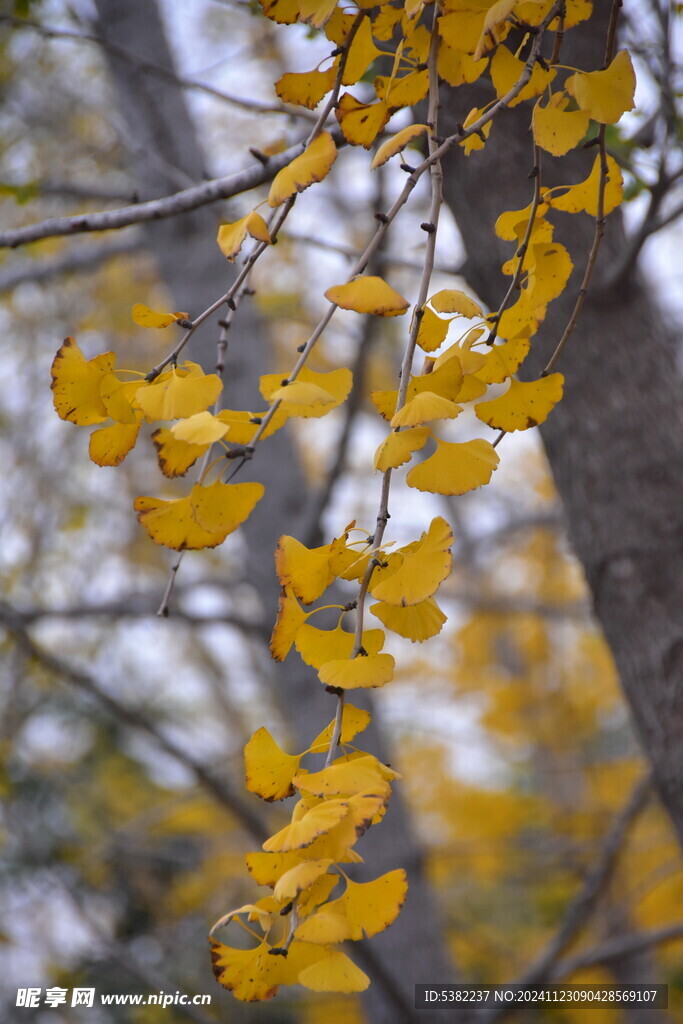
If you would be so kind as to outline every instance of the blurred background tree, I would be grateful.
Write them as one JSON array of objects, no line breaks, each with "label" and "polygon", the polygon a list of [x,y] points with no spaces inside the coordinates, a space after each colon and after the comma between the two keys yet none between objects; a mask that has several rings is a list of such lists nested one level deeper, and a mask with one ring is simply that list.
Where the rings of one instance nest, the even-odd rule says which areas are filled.
[{"label": "blurred background tree", "polygon": [[[410,871],[411,895],[397,922],[358,957],[374,981],[366,1000],[322,998],[298,991],[256,1008],[238,1005],[213,982],[205,942],[207,927],[221,912],[253,898],[242,857],[276,826],[280,812],[244,795],[242,746],[261,723],[295,746],[331,717],[322,689],[291,660],[274,670],[266,650],[278,594],[271,554],[282,531],[318,544],[329,522],[375,515],[370,454],[383,433],[362,392],[392,386],[401,337],[394,322],[361,327],[342,314],[326,334],[315,370],[352,362],[356,384],[348,404],[312,428],[305,422],[267,442],[258,468],[270,491],[243,533],[219,549],[185,558],[167,620],[154,615],[170,571],[166,553],[151,545],[131,515],[132,498],[160,478],[151,444],[113,474],[88,464],[83,436],[53,415],[48,385],[50,361],[63,335],[75,334],[88,355],[114,347],[128,365],[147,371],[165,349],[129,319],[133,302],[199,312],[225,290],[227,267],[214,241],[218,224],[244,214],[239,198],[158,222],[87,237],[49,238],[5,253],[0,269],[6,386],[0,395],[4,489],[2,500],[2,725],[5,867],[2,883],[5,1020],[40,1018],[43,1010],[15,1009],[17,986],[96,986],[99,992],[210,992],[213,1005],[166,1010],[168,1021],[412,1021],[412,988],[418,980],[668,981],[680,1003],[683,873],[673,822],[683,788],[680,701],[680,505],[676,497],[682,438],[675,345],[649,295],[659,285],[669,320],[675,321],[680,161],[676,32],[666,6],[638,4],[642,114],[610,137],[634,196],[624,236],[615,224],[597,296],[567,353],[568,397],[548,421],[546,441],[573,538],[595,593],[608,581],[598,603],[631,705],[625,704],[612,658],[591,614],[587,581],[567,541],[563,518],[538,437],[509,438],[495,485],[455,501],[404,493],[391,522],[408,540],[430,512],[452,518],[457,568],[447,586],[445,631],[424,651],[404,643],[401,679],[376,701],[385,755],[404,775],[403,798],[363,844],[374,874],[401,865]],[[12,228],[60,215],[124,207],[251,166],[249,148],[274,153],[305,135],[305,114],[277,102],[271,84],[284,69],[311,67],[330,47],[298,25],[282,30],[241,2],[25,2],[2,14],[0,174],[4,220]],[[237,318],[228,351],[227,384],[241,406],[253,404],[258,373],[288,368],[292,352],[318,318],[317,296],[364,245],[373,215],[402,174],[392,167],[370,184],[365,154],[341,153],[346,168],[297,204],[293,226],[255,273],[253,301]],[[495,308],[499,254],[486,248],[496,214],[512,203],[481,188],[482,153],[451,170],[447,196],[455,214],[438,242],[438,281],[464,280]],[[410,297],[418,274],[425,196],[421,191],[377,258]],[[219,329],[214,320],[194,338],[192,357],[213,366]],[[158,1009],[100,1008],[104,1022],[158,1020]],[[630,714],[632,710],[669,814],[654,799]],[[512,118],[499,125],[501,151],[520,138],[529,163],[531,146]],[[652,235],[648,288],[634,279],[640,251]],[[70,1022],[94,1011],[54,1009],[49,1019]],[[638,1009],[603,1017],[638,1022]]]}]

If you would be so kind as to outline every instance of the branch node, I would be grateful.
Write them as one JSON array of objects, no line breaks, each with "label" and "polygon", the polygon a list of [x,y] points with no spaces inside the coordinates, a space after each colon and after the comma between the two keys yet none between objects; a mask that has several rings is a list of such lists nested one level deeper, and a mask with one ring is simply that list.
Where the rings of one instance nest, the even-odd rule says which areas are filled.
[{"label": "branch node", "polygon": [[229,307],[232,311],[236,311],[237,307],[235,302],[233,298],[229,298],[227,301],[228,308]]},{"label": "branch node", "polygon": [[375,212],[374,216],[376,220],[383,224],[388,224],[388,218],[386,214],[381,212]]},{"label": "branch node", "polygon": [[422,230],[429,234],[433,234],[436,229],[434,224],[430,222],[423,222],[420,226]]},{"label": "branch node", "polygon": [[256,159],[264,166],[267,166],[270,160],[270,157],[257,147],[251,146],[249,149],[250,154]]},{"label": "branch node", "polygon": [[416,168],[406,163],[401,163],[399,168],[407,173],[414,173],[415,169]]}]

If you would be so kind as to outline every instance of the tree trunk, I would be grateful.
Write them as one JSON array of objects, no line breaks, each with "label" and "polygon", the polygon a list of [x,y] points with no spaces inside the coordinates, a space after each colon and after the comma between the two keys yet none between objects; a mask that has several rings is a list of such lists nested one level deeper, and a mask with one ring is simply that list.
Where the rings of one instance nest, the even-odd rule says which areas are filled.
[{"label": "tree trunk", "polygon": [[[410,894],[396,924],[369,944],[355,945],[357,958],[365,964],[374,981],[365,996],[367,1014],[374,1024],[396,1024],[414,1017],[413,983],[453,980],[453,969],[446,952],[439,915],[423,872],[422,853],[399,793],[394,793],[387,817],[379,829],[370,831],[361,844],[370,878],[401,865],[409,871]],[[131,163],[144,200],[184,187],[183,176],[197,182],[203,175],[202,151],[181,90],[104,50],[126,127]],[[246,540],[247,575],[257,590],[266,618],[275,617],[279,587],[274,570],[273,552],[282,532],[298,536],[311,495],[292,441],[283,429],[262,445],[248,471],[266,485],[266,494],[243,529]],[[209,207],[145,226],[149,243],[176,307],[196,315],[226,290],[231,273],[214,242],[220,215]],[[303,750],[335,710],[316,675],[292,654],[273,674],[273,697],[287,718],[294,742]],[[157,65],[174,68],[156,5],[129,0],[96,0],[101,37]],[[226,379],[226,406],[262,408],[256,389],[257,378],[270,366],[268,344],[262,327],[251,311],[242,307],[230,332]],[[368,748],[382,757],[383,744],[376,726],[368,735]],[[209,338],[202,361],[208,367],[215,358],[213,342]],[[441,1023],[441,1015],[422,1011],[419,1019],[424,1024]]]},{"label": "tree trunk", "polygon": [[[585,570],[597,617],[612,651],[645,756],[652,764],[657,790],[683,844],[683,575],[680,562],[683,539],[683,402],[671,345],[651,293],[637,272],[609,291],[600,285],[623,251],[624,233],[620,214],[610,215],[595,277],[581,317],[557,367],[566,376],[565,397],[541,429],[547,456],[563,504],[570,541]],[[526,178],[533,165],[529,108],[506,110],[495,122],[485,149],[466,158],[457,147],[445,161],[445,194],[466,246],[468,280],[491,309],[497,308],[509,280],[500,275],[500,264],[512,255],[510,245],[495,238],[492,227],[501,211],[528,206],[534,184]],[[576,299],[595,225],[586,214],[552,216],[557,225],[556,238],[567,246],[576,265],[568,289],[552,304],[520,374],[525,379],[537,378],[556,345]],[[609,4],[597,4],[591,23],[568,32],[560,61],[588,69],[601,66]],[[559,160],[543,155],[542,184],[575,183],[588,175],[597,151],[592,147]],[[471,107],[490,101],[490,83],[468,89],[469,95],[443,90],[441,127],[444,134],[452,132]]]}]

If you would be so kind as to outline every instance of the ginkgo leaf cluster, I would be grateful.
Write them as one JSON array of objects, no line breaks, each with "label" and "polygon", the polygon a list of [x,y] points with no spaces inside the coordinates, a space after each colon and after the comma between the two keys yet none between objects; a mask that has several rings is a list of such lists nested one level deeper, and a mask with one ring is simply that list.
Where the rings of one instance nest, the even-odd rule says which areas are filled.
[{"label": "ginkgo leaf cluster", "polygon": [[[222,916],[211,931],[247,926],[254,941],[248,949],[211,940],[217,980],[243,1001],[268,999],[282,986],[299,984],[318,992],[361,992],[370,981],[338,944],[374,936],[394,922],[406,897],[406,874],[399,867],[369,882],[357,883],[346,873],[362,858],[355,846],[368,828],[381,822],[399,773],[353,742],[370,723],[370,713],[346,701],[350,690],[381,689],[393,682],[402,639],[421,644],[441,632],[447,618],[436,597],[451,573],[453,533],[441,514],[399,546],[383,538],[389,509],[382,504],[373,533],[350,523],[327,543],[309,547],[293,536],[281,536],[274,557],[281,595],[270,647],[273,659],[300,658],[337,702],[337,714],[302,753],[289,753],[261,726],[244,747],[246,790],[269,803],[295,801],[261,849],[246,856],[253,881],[271,892]],[[527,105],[534,146],[556,158],[582,146],[595,125],[614,125],[634,104],[635,77],[629,54],[622,50],[600,69],[568,68],[541,58],[527,67],[528,46],[544,29],[561,34],[592,15],[591,0],[565,0],[560,17],[551,0],[444,0],[437,9],[421,0],[391,3],[327,0],[259,0],[263,15],[281,25],[302,24],[330,41],[332,53],[311,70],[282,73],[274,87],[280,101],[313,110],[329,96],[328,104],[297,156],[272,177],[267,198],[246,197],[241,216],[219,228],[216,243],[228,262],[271,258],[284,220],[304,192],[338,173],[344,145],[374,150],[367,171],[376,170],[412,146],[403,168],[413,185],[444,142],[429,118],[394,129],[392,117],[421,103],[439,79],[454,87],[481,81],[482,107],[462,108],[462,125],[445,146],[459,144],[468,159],[476,160],[496,129],[493,114],[504,107]],[[561,240],[561,213],[601,219],[622,202],[624,184],[619,166],[604,148],[604,128],[599,129],[597,156],[586,152],[584,178],[547,188],[538,180],[526,208],[502,210],[494,229],[511,250],[500,271],[511,283],[500,309],[489,311],[462,288],[446,287],[429,294],[428,275],[418,303],[405,296],[385,277],[363,271],[325,289],[329,317],[337,308],[396,321],[408,340],[406,366],[394,389],[372,391],[370,401],[387,430],[373,457],[387,494],[392,474],[404,469],[407,487],[454,498],[489,484],[501,461],[497,445],[503,434],[543,424],[563,395],[564,377],[549,368],[531,381],[523,366],[552,302],[574,285],[574,259]],[[184,495],[136,497],[137,519],[153,541],[177,552],[217,547],[244,522],[266,492],[261,482],[224,479],[226,465],[240,472],[256,448],[291,419],[316,419],[343,405],[354,383],[348,366],[317,372],[306,364],[316,333],[283,372],[264,372],[259,379],[262,409],[223,409],[221,378],[180,355],[197,326],[185,313],[155,312],[139,302],[131,313],[138,327],[164,329],[177,324],[187,332],[163,362],[147,374],[116,368],[113,351],[87,359],[71,337],[59,348],[51,368],[54,406],[61,419],[96,428],[90,438],[90,457],[101,466],[117,466],[134,447],[142,428],[154,423],[152,438],[164,478],[180,478],[201,458],[201,473]],[[457,441],[450,426],[467,408],[484,435]],[[425,356],[420,373],[411,370],[415,347]]]}]

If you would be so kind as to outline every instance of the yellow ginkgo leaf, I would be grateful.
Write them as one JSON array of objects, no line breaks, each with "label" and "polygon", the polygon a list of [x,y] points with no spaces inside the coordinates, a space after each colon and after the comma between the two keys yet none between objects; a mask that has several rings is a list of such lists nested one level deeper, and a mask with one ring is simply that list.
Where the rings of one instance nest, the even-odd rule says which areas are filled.
[{"label": "yellow ginkgo leaf", "polygon": [[213,942],[211,943],[213,971],[218,982],[233,993],[238,1000],[248,1002],[268,999],[276,994],[280,980],[280,957],[270,955],[270,945],[264,940],[257,948],[246,950],[237,949]]},{"label": "yellow ginkgo leaf", "polygon": [[293,783],[300,791],[324,798],[332,796],[350,796],[362,792],[373,791],[388,796],[391,789],[391,781],[402,778],[397,772],[382,763],[372,755],[364,755],[347,760],[342,759],[315,773],[307,773],[294,777]]},{"label": "yellow ginkgo leaf", "polygon": [[413,468],[406,477],[406,484],[419,490],[448,495],[457,495],[466,493],[488,483],[499,462],[499,457],[490,443],[482,439],[477,439],[462,443],[447,443],[436,438],[437,450],[432,456]]},{"label": "yellow ginkgo leaf", "polygon": [[[475,131],[460,143],[467,157],[474,151],[483,149],[492,127],[492,121],[489,120],[479,131]],[[485,108],[473,108],[467,116],[463,124],[464,129],[470,129],[480,118],[485,113]]]},{"label": "yellow ginkgo leaf", "polygon": [[[444,364],[446,360],[439,359],[432,363],[431,372],[411,377],[406,394],[406,404],[417,396],[429,393],[451,401],[459,397],[463,382],[463,370],[460,362],[452,351],[446,367]],[[394,416],[398,395],[396,390],[386,392],[371,392],[371,398],[379,413],[390,422]],[[415,408],[415,414],[419,414],[426,406],[419,403]],[[443,408],[453,414],[453,409]]]},{"label": "yellow ginkgo leaf", "polygon": [[303,969],[298,976],[298,982],[305,987],[316,992],[337,992],[348,993],[365,991],[371,982],[368,976],[359,968],[342,952],[336,951],[326,953],[324,958]]},{"label": "yellow ginkgo leaf", "polygon": [[541,106],[541,99],[535,104],[532,119],[532,124],[535,142],[538,146],[556,156],[562,156],[578,145],[587,132],[591,114],[585,110],[566,111],[566,98],[562,93],[554,93],[546,107]]},{"label": "yellow ginkgo leaf", "polygon": [[404,607],[400,606],[394,606],[381,602],[370,606],[370,611],[389,629],[412,642],[422,642],[438,634],[448,618],[441,610],[434,598],[428,598],[422,602]]},{"label": "yellow ginkgo leaf", "polygon": [[102,381],[114,368],[115,356],[113,352],[103,353],[88,361],[73,338],[67,337],[57,352],[52,363],[51,371],[54,408],[60,417],[78,425],[85,426],[103,422],[110,416],[102,399],[100,390]]},{"label": "yellow ginkgo leaf", "polygon": [[[296,632],[295,645],[305,663],[318,669],[327,662],[337,659],[350,658],[355,644],[355,633],[344,630],[340,624],[333,630],[321,629],[305,624]],[[365,630],[362,635],[362,647],[369,654],[377,654],[383,647],[385,638],[383,630]]]},{"label": "yellow ginkgo leaf", "polygon": [[299,17],[299,8],[297,0],[258,0],[265,16],[274,21],[281,24],[292,24],[298,21]]},{"label": "yellow ginkgo leaf", "polygon": [[294,595],[289,588],[284,588],[280,596],[278,614],[275,626],[273,630],[270,642],[270,651],[275,661],[283,661],[289,652],[299,629],[304,625],[308,616],[300,606]]},{"label": "yellow ginkgo leaf", "polygon": [[[456,359],[464,375],[463,384],[466,377],[481,370],[486,365],[486,357],[481,351],[472,349],[472,345],[484,335],[485,328],[474,328],[461,342],[451,346],[435,359],[432,373],[436,374],[444,365],[452,360]],[[459,400],[462,394],[458,392]]]},{"label": "yellow ginkgo leaf", "polygon": [[205,411],[193,415],[181,420],[173,425],[171,432],[175,438],[192,445],[203,446],[210,444],[226,436],[230,429],[228,425],[209,412]]},{"label": "yellow ginkgo leaf", "polygon": [[240,250],[248,234],[255,239],[267,243],[272,243],[266,222],[260,214],[254,210],[244,217],[235,222],[221,225],[218,232],[217,239],[218,244],[223,254],[232,263]]},{"label": "yellow ginkgo leaf", "polygon": [[165,428],[159,428],[152,435],[152,440],[156,449],[159,466],[163,474],[169,478],[183,476],[199,457],[208,449],[208,445],[197,445],[178,440],[171,431]]},{"label": "yellow ginkgo leaf", "polygon": [[149,420],[170,420],[188,417],[205,410],[215,402],[223,387],[221,380],[216,374],[205,375],[201,367],[197,363],[188,362],[163,373],[153,381],[143,384],[138,390],[136,397],[137,403]]},{"label": "yellow ginkgo leaf", "polygon": [[367,17],[363,20],[354,37],[348,52],[341,85],[347,86],[357,83],[377,57],[381,56],[381,52],[374,43],[371,18]]},{"label": "yellow ginkgo leaf", "polygon": [[491,426],[508,432],[527,429],[544,422],[552,409],[562,399],[564,379],[562,373],[554,373],[535,381],[525,382],[511,380],[508,390],[498,398],[476,405],[474,410],[479,419]]},{"label": "yellow ginkgo leaf", "polygon": [[374,459],[374,469],[385,473],[390,468],[397,468],[406,462],[411,458],[412,453],[422,448],[428,439],[430,431],[428,427],[416,427],[398,431],[392,430],[387,436],[376,451]]},{"label": "yellow ginkgo leaf", "polygon": [[272,926],[277,905],[272,896],[267,896],[255,904],[246,904],[225,914],[214,923],[208,935],[213,936],[217,930],[226,926],[235,918],[241,915],[246,915],[248,921],[258,921],[265,932]]},{"label": "yellow ginkgo leaf", "polygon": [[295,933],[299,939],[324,946],[340,943],[349,938],[350,926],[345,914],[343,907],[339,905],[338,900],[320,907],[317,911],[298,927]]},{"label": "yellow ginkgo leaf", "polygon": [[246,744],[244,749],[246,776],[246,787],[248,791],[254,793],[269,802],[286,798],[295,792],[291,781],[298,771],[302,755],[295,756],[286,754],[279,746],[265,727],[261,727]]},{"label": "yellow ginkgo leaf", "polygon": [[477,80],[486,69],[487,59],[475,61],[471,55],[452,47],[442,40],[442,44],[439,48],[438,61],[438,76],[454,87],[467,83],[471,83]]},{"label": "yellow ginkgo leaf", "polygon": [[[601,169],[601,160],[599,154],[595,160],[590,174],[587,179],[567,188],[566,192],[559,196],[554,193],[548,197],[552,208],[570,213],[575,213],[584,211],[593,217],[597,217]],[[614,158],[608,155],[607,160],[608,175],[604,195],[604,215],[610,214],[621,203],[623,196],[623,179],[621,171]]]},{"label": "yellow ginkgo leaf", "polygon": [[605,71],[578,72],[567,79],[564,87],[575,99],[581,109],[588,111],[593,119],[601,123],[615,124],[625,112],[633,109],[636,80],[630,55],[627,50],[620,50]]},{"label": "yellow ginkgo leaf", "polygon": [[[498,99],[507,94],[519,80],[525,68],[525,61],[518,58],[505,46],[499,46],[491,59],[490,72],[492,80]],[[541,64],[537,63],[534,68],[530,79],[517,96],[509,102],[509,106],[513,107],[542,93],[555,77],[557,71],[553,68],[544,68]]]},{"label": "yellow ginkgo leaf", "polygon": [[292,196],[303,191],[316,182],[323,180],[329,172],[337,156],[337,149],[331,134],[322,131],[301,155],[297,157],[278,173],[273,180],[269,193],[268,202],[271,207],[279,206]]},{"label": "yellow ginkgo leaf", "polygon": [[449,524],[441,517],[436,517],[430,525],[429,530],[423,533],[419,540],[399,550],[386,568],[378,567],[372,577],[369,589],[375,599],[396,606],[416,604],[433,595],[451,570],[452,558],[450,551],[453,537]]},{"label": "yellow ginkgo leaf", "polygon": [[271,401],[283,403],[288,416],[309,416],[313,413],[317,415],[334,407],[334,398],[330,393],[316,384],[299,380],[295,380],[275,389],[271,394]]},{"label": "yellow ginkgo leaf", "polygon": [[159,313],[142,304],[135,304],[132,308],[132,319],[137,325],[148,328],[164,328],[178,321],[187,320],[190,315],[186,312],[179,312]]},{"label": "yellow ginkgo leaf", "polygon": [[357,100],[349,93],[344,93],[341,97],[336,109],[335,113],[345,139],[350,145],[361,145],[368,149],[386,125],[390,116],[390,111],[386,103],[382,101],[372,104],[366,104]]},{"label": "yellow ginkgo leaf", "polygon": [[430,421],[440,419],[452,419],[458,416],[462,411],[462,407],[447,399],[431,391],[422,391],[404,405],[392,418],[390,423],[393,428],[415,426]]},{"label": "yellow ginkgo leaf", "polygon": [[293,537],[284,535],[280,538],[275,554],[275,562],[277,574],[282,586],[289,586],[298,599],[308,604],[316,600],[331,583],[335,575],[330,563],[332,556],[345,547],[345,538],[336,539],[327,545],[311,549],[306,547]]},{"label": "yellow ginkgo leaf", "polygon": [[515,373],[519,368],[529,352],[530,344],[529,337],[519,337],[503,344],[497,344],[488,348],[482,353],[485,357],[485,363],[477,372],[477,377],[486,384],[501,383]]},{"label": "yellow ginkgo leaf", "polygon": [[294,867],[307,861],[304,852],[296,850],[284,853],[251,852],[246,855],[245,860],[248,871],[258,885],[267,885],[273,888],[281,876]]},{"label": "yellow ginkgo leaf", "polygon": [[214,975],[219,983],[232,992],[238,1000],[248,1002],[269,999],[276,994],[279,986],[296,984],[300,973],[328,954],[324,947],[295,940],[290,944],[287,957],[270,954],[272,947],[265,940],[254,949],[245,950],[229,947],[211,940],[211,952]]},{"label": "yellow ginkgo leaf", "polygon": [[[330,894],[340,881],[340,876],[335,873],[323,873],[308,887],[300,892],[297,903],[300,919],[303,919],[315,911],[318,906],[329,898]],[[323,861],[332,861],[331,857],[317,858],[318,862]],[[311,847],[308,847],[303,853],[310,854]],[[308,856],[307,860],[315,862],[316,858]]]},{"label": "yellow ginkgo leaf", "polygon": [[468,295],[460,290],[446,289],[435,293],[429,300],[433,308],[439,313],[461,315],[467,318],[483,317],[483,312],[480,305]]},{"label": "yellow ginkgo leaf", "polygon": [[313,942],[319,941],[319,930],[316,926],[316,918],[323,914],[338,918],[346,923],[348,931],[332,941],[358,940],[381,933],[395,921],[405,901],[408,888],[407,878],[404,869],[397,869],[367,883],[359,883],[348,880],[345,892],[341,897],[327,904],[315,915],[302,924],[296,933],[298,938]]},{"label": "yellow ginkgo leaf", "polygon": [[321,28],[331,16],[337,5],[337,0],[298,0],[300,20],[311,25],[315,28]]},{"label": "yellow ginkgo leaf", "polygon": [[573,264],[566,248],[558,242],[538,243],[530,247],[529,256],[529,271],[526,286],[529,291],[531,300],[534,307],[544,306],[560,295],[564,289],[573,269]]},{"label": "yellow ginkgo leaf", "polygon": [[[229,426],[230,444],[246,445],[250,444],[267,412],[255,414],[248,411],[224,409],[217,414],[217,419]],[[260,438],[267,439],[285,424],[288,418],[287,414],[280,406],[271,417]],[[281,381],[281,377],[277,375],[277,380]]]},{"label": "yellow ginkgo leaf", "polygon": [[412,141],[427,131],[427,125],[423,124],[412,124],[403,129],[384,142],[377,151],[371,163],[371,169],[375,169],[383,165],[393,156],[402,150]]},{"label": "yellow ginkgo leaf", "polygon": [[278,880],[274,889],[274,898],[279,901],[288,901],[294,899],[303,891],[311,887],[320,876],[325,874],[333,862],[328,858],[306,861],[289,869]]},{"label": "yellow ginkgo leaf", "polygon": [[119,465],[135,445],[139,431],[139,423],[129,424],[115,423],[112,425],[98,429],[91,434],[89,444],[89,454],[92,461],[101,466],[113,467]]},{"label": "yellow ginkgo leaf", "polygon": [[[386,806],[386,796],[370,793],[350,797],[342,801],[348,805],[348,813],[334,826],[314,839],[309,845],[298,850],[301,859],[309,860],[330,858],[336,863],[361,863],[362,859],[352,848],[370,825],[380,821]],[[337,799],[325,801],[325,805],[335,804]],[[317,798],[310,798],[318,806],[324,806],[317,803]],[[316,882],[316,889],[320,883]]]},{"label": "yellow ginkgo leaf", "polygon": [[194,550],[217,546],[247,518],[264,493],[264,487],[260,483],[226,484],[217,481],[210,486],[194,485],[188,497],[167,501],[147,496],[136,498],[134,504],[140,522],[155,542],[179,551],[186,549]]},{"label": "yellow ginkgo leaf", "polygon": [[384,280],[376,276],[361,275],[346,283],[329,288],[324,294],[327,299],[341,308],[364,314],[372,314],[390,317],[404,315],[410,304]]},{"label": "yellow ginkgo leaf", "polygon": [[438,26],[440,36],[448,46],[457,51],[472,55],[480,38],[485,17],[486,3],[476,3],[460,3],[446,9],[446,13],[439,18]]},{"label": "yellow ginkgo leaf", "polygon": [[[504,240],[521,242],[526,233],[527,227],[533,208],[532,203],[528,206],[519,210],[505,211],[497,219],[495,225],[495,233]],[[548,203],[543,199],[536,210],[536,218],[542,218],[549,208]]]},{"label": "yellow ginkgo leaf", "polygon": [[[514,11],[521,24],[532,26],[538,25],[550,12],[552,5],[552,0],[519,0]],[[589,18],[593,12],[593,0],[567,0],[564,9],[564,28],[568,29]],[[553,19],[549,25],[549,31],[554,32],[558,30],[558,19]]]},{"label": "yellow ginkgo leaf", "polygon": [[535,305],[527,288],[523,289],[515,303],[504,311],[498,323],[498,332],[500,337],[505,338],[510,342],[522,337],[527,339],[535,333],[545,316],[545,307]]},{"label": "yellow ginkgo leaf", "polygon": [[[358,708],[345,702],[342,713],[342,725],[340,739],[340,744],[349,744],[357,734],[364,730],[370,722],[371,716],[367,710]],[[320,752],[328,750],[332,737],[335,724],[334,719],[316,738],[311,745],[310,752]]]},{"label": "yellow ginkgo leaf", "polygon": [[353,380],[351,371],[345,367],[327,372],[316,372],[303,367],[295,381],[286,385],[282,384],[287,378],[277,374],[261,375],[259,386],[262,396],[270,403],[278,400],[282,403],[280,407],[287,417],[314,418],[322,416],[345,401],[350,391]]},{"label": "yellow ginkgo leaf", "polygon": [[478,60],[493,50],[499,41],[497,31],[509,16],[518,0],[496,0],[487,10],[482,29],[473,57]]},{"label": "yellow ginkgo leaf", "polygon": [[394,658],[388,654],[376,654],[345,660],[332,660],[322,665],[318,673],[320,679],[325,685],[345,689],[372,688],[383,686],[393,678],[395,663]]},{"label": "yellow ginkgo leaf", "polygon": [[429,87],[429,74],[426,69],[412,71],[402,77],[386,76],[376,76],[372,83],[379,100],[385,102],[391,112],[401,108],[418,104],[427,94]]},{"label": "yellow ginkgo leaf", "polygon": [[443,319],[437,315],[434,311],[425,306],[420,322],[417,338],[417,343],[425,352],[432,352],[439,348],[445,339],[449,330],[451,319]]},{"label": "yellow ginkgo leaf", "polygon": [[140,380],[129,381],[123,382],[113,373],[108,373],[100,381],[100,394],[103,403],[110,417],[119,423],[131,425],[139,423],[140,413],[135,404],[137,392],[144,383]]},{"label": "yellow ginkgo leaf", "polygon": [[349,814],[350,807],[348,801],[338,799],[328,800],[313,807],[263,843],[263,849],[267,852],[285,852],[310,846],[320,836],[327,833]]},{"label": "yellow ginkgo leaf", "polygon": [[314,109],[325,95],[333,88],[337,71],[337,61],[325,70],[321,71],[315,69],[311,71],[296,73],[289,72],[282,75],[275,84],[275,89],[277,94],[283,102],[304,106],[308,109]]}]

